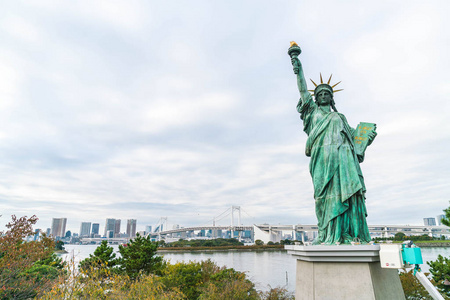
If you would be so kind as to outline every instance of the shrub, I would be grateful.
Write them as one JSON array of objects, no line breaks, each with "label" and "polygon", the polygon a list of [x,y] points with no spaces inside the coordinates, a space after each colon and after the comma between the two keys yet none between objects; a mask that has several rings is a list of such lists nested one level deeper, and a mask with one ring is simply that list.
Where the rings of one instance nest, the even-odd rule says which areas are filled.
[{"label": "shrub", "polygon": [[433,300],[426,290],[414,275],[414,270],[407,271],[404,269],[399,275],[404,293],[406,299],[411,300],[424,300],[428,299]]},{"label": "shrub", "polygon": [[218,299],[223,300],[230,299],[259,299],[253,283],[247,279],[245,273],[239,272],[230,268],[220,267],[210,260],[199,262],[193,262],[172,264],[168,263],[161,278],[163,284],[170,290],[178,287],[183,294],[189,299]]},{"label": "shrub", "polygon": [[289,292],[286,288],[282,287],[278,287],[274,288],[270,288],[270,290],[265,292],[260,292],[260,298],[266,300],[292,300],[296,299],[292,292]]},{"label": "shrub", "polygon": [[198,299],[203,300],[225,300],[244,299],[253,300],[260,299],[258,294],[255,289],[254,285],[251,281],[247,279],[245,273],[239,272],[231,268],[220,268],[219,271],[211,275],[209,282],[206,283],[202,289],[202,293]]},{"label": "shrub", "polygon": [[162,281],[167,288],[171,288],[178,287],[185,296],[189,299],[198,299],[200,293],[200,289],[199,289],[208,278],[204,278],[202,272],[202,264],[195,262],[190,262],[186,263],[167,264],[162,273]]},{"label": "shrub", "polygon": [[176,287],[170,288],[172,289],[167,289],[162,282],[161,279],[153,275],[144,276],[130,284],[130,285],[123,298],[116,297],[122,299],[126,299],[125,296],[129,299],[147,299],[170,300],[180,300],[189,299]]},{"label": "shrub", "polygon": [[55,249],[58,250],[63,251],[61,250],[65,250],[64,247],[64,242],[62,241],[56,241],[55,245]]},{"label": "shrub", "polygon": [[78,270],[77,269],[73,261],[66,266],[66,274],[60,276],[58,281],[53,286],[51,290],[43,294],[39,299],[46,299],[50,300],[57,299],[111,299],[113,294],[117,294],[126,289],[126,286],[129,280],[127,276],[121,276],[118,274],[113,272],[105,266],[92,265],[88,265]]}]

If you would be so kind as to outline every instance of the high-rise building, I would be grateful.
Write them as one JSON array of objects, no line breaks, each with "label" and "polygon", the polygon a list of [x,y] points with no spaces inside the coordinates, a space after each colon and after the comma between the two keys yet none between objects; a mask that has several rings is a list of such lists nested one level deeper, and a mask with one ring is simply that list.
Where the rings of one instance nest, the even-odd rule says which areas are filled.
[{"label": "high-rise building", "polygon": [[436,225],[436,221],[434,217],[431,217],[427,218],[423,218],[424,224],[424,226],[434,226]]},{"label": "high-rise building", "polygon": [[150,225],[146,225],[145,228],[145,232],[147,233],[151,233],[152,231],[152,226]]},{"label": "high-rise building", "polygon": [[80,228],[80,237],[88,237],[90,236],[91,226],[91,222],[82,222]]},{"label": "high-rise building", "polygon": [[92,223],[92,232],[91,230],[92,235],[98,235],[99,233],[99,223]]},{"label": "high-rise building", "polygon": [[136,226],[137,220],[135,219],[128,219],[127,222],[127,229],[126,234],[127,232],[128,237],[133,238],[136,236]]},{"label": "high-rise building", "polygon": [[119,235],[120,233],[121,221],[120,219],[116,219],[115,221],[114,234],[115,237]]},{"label": "high-rise building", "polygon": [[57,237],[63,237],[65,236],[65,232],[67,220],[67,218],[53,218],[52,220],[51,235],[56,238]]},{"label": "high-rise building", "polygon": [[441,214],[442,215],[438,215],[436,219],[437,219],[438,225],[444,225],[442,223],[442,219],[445,218],[445,215]]},{"label": "high-rise building", "polygon": [[109,218],[106,219],[104,234],[105,237],[108,237],[107,232],[110,231],[114,232],[115,226],[115,219]]},{"label": "high-rise building", "polygon": [[108,231],[112,231],[114,233],[114,237],[118,236],[119,232],[120,234],[121,220],[119,219],[107,218],[106,221],[105,227],[104,236],[108,237],[112,234],[108,233],[107,235]]}]

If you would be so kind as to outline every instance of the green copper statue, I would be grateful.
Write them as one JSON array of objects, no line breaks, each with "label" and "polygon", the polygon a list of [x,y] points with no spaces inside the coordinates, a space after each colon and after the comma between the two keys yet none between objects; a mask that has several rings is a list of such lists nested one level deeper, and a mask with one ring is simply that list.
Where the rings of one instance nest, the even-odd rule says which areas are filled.
[{"label": "green copper statue", "polygon": [[348,244],[352,242],[368,243],[371,239],[366,221],[365,188],[363,176],[359,165],[364,159],[364,152],[367,146],[371,144],[376,135],[376,125],[369,123],[360,123],[356,130],[350,127],[344,115],[337,112],[333,97],[335,85],[330,85],[331,76],[327,83],[323,83],[322,76],[320,85],[315,85],[314,100],[308,90],[304,76],[302,66],[298,57],[301,51],[297,44],[292,42],[288,52],[290,56],[294,71],[297,76],[297,82],[301,97],[297,105],[297,109],[303,122],[304,130],[308,136],[306,144],[306,155],[311,158],[309,167],[313,182],[316,214],[318,221],[318,236],[313,244]]}]

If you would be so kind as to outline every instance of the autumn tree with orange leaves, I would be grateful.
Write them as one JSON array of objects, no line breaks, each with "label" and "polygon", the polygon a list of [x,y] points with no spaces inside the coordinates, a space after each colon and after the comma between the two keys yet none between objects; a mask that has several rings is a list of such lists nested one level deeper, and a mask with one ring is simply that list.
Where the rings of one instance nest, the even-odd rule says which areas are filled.
[{"label": "autumn tree with orange leaves", "polygon": [[42,292],[50,288],[54,280],[59,274],[62,267],[62,262],[54,254],[54,241],[50,238],[44,235],[38,241],[26,241],[26,237],[34,235],[33,226],[39,219],[35,216],[28,218],[26,216],[18,218],[13,214],[12,221],[6,225],[7,231],[0,231],[0,299],[25,299],[32,298],[38,295]]}]

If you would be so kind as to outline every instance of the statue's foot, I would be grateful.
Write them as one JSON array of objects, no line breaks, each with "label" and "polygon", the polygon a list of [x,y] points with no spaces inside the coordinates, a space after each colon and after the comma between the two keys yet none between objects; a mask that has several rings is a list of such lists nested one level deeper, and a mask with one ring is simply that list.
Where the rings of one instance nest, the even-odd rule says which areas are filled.
[{"label": "statue's foot", "polygon": [[312,243],[312,245],[320,245],[323,243],[317,238],[315,238]]}]

